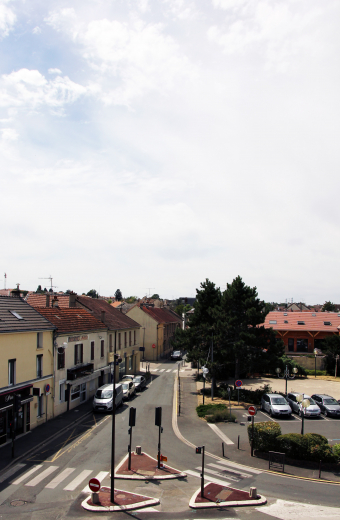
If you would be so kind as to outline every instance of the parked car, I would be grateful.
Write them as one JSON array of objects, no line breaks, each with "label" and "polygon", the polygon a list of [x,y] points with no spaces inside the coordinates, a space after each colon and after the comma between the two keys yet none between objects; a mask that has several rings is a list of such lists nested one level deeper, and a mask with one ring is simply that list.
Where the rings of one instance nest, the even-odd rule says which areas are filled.
[{"label": "parked car", "polygon": [[133,383],[135,384],[136,391],[141,391],[142,389],[146,387],[146,379],[142,376],[137,376],[133,379]]},{"label": "parked car", "polygon": [[261,401],[261,410],[266,411],[272,416],[275,415],[290,418],[292,413],[292,410],[285,398],[279,394],[263,394]]},{"label": "parked car", "polygon": [[180,351],[173,351],[171,354],[170,359],[173,360],[177,360],[175,361],[182,360],[182,352]]},{"label": "parked car", "polygon": [[328,395],[324,394],[313,394],[312,397],[320,408],[322,413],[326,416],[329,415],[329,416],[340,417],[340,406],[337,400],[334,398]]},{"label": "parked car", "polygon": [[[112,411],[113,405],[113,384],[106,384],[97,389],[96,393],[93,399],[93,411]],[[121,384],[115,384],[115,402],[117,408],[122,404],[123,400],[123,389]]]},{"label": "parked car", "polygon": [[[321,412],[320,408],[312,398],[306,394],[302,394],[304,399],[308,399],[311,405],[304,410],[306,417],[316,417],[320,416]],[[302,408],[303,408],[301,403],[297,401],[297,396],[300,395],[299,392],[293,392],[287,394],[287,400],[293,411],[300,416],[302,415]]]},{"label": "parked car", "polygon": [[128,400],[136,394],[136,389],[134,384],[133,381],[126,380],[121,383],[123,390],[123,398],[124,400]]},{"label": "parked car", "polygon": [[122,382],[125,381],[130,380],[128,381],[133,381],[133,380],[135,377],[135,375],[124,375],[122,378]]}]

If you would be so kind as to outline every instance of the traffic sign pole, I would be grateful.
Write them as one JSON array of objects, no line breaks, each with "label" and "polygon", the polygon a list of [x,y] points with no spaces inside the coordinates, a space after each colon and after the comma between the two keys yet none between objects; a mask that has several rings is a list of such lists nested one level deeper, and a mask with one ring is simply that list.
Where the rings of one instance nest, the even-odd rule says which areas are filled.
[{"label": "traffic sign pole", "polygon": [[252,431],[251,448],[251,455],[253,458],[254,446],[254,414],[252,417]]}]

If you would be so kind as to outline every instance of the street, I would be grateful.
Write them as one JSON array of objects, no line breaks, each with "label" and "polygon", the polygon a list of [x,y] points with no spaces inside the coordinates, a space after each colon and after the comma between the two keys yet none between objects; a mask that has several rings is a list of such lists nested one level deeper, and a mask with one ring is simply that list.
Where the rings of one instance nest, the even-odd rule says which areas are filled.
[{"label": "street", "polygon": [[[114,516],[119,519],[131,516],[142,519],[155,518],[201,519],[210,518],[250,518],[258,519],[275,518],[284,518],[280,512],[283,507],[289,508],[288,501],[282,508],[276,499],[295,502],[293,508],[300,518],[310,518],[314,510],[319,519],[323,518],[317,507],[339,507],[338,493],[339,486],[301,479],[294,479],[268,473],[262,468],[245,466],[239,451],[240,460],[235,460],[226,446],[226,458],[221,458],[221,439],[208,424],[197,419],[196,413],[189,410],[190,399],[195,399],[192,372],[181,368],[182,387],[186,397],[178,422],[179,433],[192,445],[206,445],[207,451],[213,456],[206,456],[205,479],[247,491],[250,486],[255,486],[260,494],[266,496],[269,506],[236,508],[194,511],[187,506],[190,498],[200,485],[200,457],[195,454],[194,448],[181,440],[173,430],[174,383],[177,372],[177,363],[170,362],[152,366],[158,369],[152,372],[153,379],[146,389],[116,411],[116,466],[127,453],[129,438],[128,432],[129,407],[134,406],[137,412],[136,425],[133,429],[133,451],[137,445],[153,457],[157,457],[158,429],[155,425],[155,407],[162,407],[163,414],[161,444],[161,453],[169,458],[166,464],[186,473],[188,477],[166,481],[137,481],[115,480],[115,488],[142,494],[160,499],[160,505],[146,510],[106,514],[102,513],[99,518],[108,518]],[[95,518],[95,514],[84,511],[81,507],[81,502],[89,491],[87,486],[89,478],[96,477],[106,486],[110,486],[111,438],[111,419],[110,415],[90,414],[82,423],[72,426],[59,438],[37,450],[0,475],[0,518],[26,520],[76,518]],[[235,444],[239,430],[246,433],[246,426],[223,424],[218,425],[220,431]],[[319,423],[324,425],[325,431],[332,426],[331,435],[339,437],[340,422],[321,419]],[[299,428],[300,421],[296,418],[290,422]],[[333,519],[339,510],[331,509]],[[308,426],[316,421],[305,421]],[[249,444],[244,443],[244,449],[249,449]]]}]

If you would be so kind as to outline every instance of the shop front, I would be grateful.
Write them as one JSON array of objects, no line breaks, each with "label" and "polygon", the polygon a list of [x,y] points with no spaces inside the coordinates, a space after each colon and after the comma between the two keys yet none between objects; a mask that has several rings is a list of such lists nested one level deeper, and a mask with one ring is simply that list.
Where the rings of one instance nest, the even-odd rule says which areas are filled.
[{"label": "shop front", "polygon": [[0,445],[4,444],[11,439],[13,431],[16,436],[30,431],[30,403],[33,399],[32,395],[30,395],[30,390],[33,385],[29,385],[24,387],[11,390],[0,394]]}]

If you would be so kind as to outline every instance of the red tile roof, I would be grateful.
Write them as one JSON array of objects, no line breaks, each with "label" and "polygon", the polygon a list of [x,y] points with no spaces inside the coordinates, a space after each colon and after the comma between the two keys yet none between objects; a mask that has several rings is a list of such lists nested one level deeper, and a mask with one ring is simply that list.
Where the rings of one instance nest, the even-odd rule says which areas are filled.
[{"label": "red tile roof", "polygon": [[[51,307],[52,305],[51,303],[55,295],[55,294],[48,293],[40,294],[32,293],[27,296],[26,300],[31,306],[36,307],[47,307],[45,306]],[[57,295],[58,306],[64,308],[69,308],[69,295]]]},{"label": "red tile roof", "polygon": [[87,309],[95,316],[99,319],[102,319],[102,311],[106,311],[103,320],[109,329],[110,330],[115,330],[131,328],[140,328],[140,324],[139,324],[131,318],[127,316],[119,310],[115,308],[104,300],[92,298],[84,296],[78,296],[76,300],[77,307],[81,306],[82,307]]},{"label": "red tile roof", "polygon": [[[326,312],[315,312],[317,313],[309,312],[283,312],[271,311],[266,317],[264,325],[266,329],[271,327],[275,330],[286,331],[297,331],[301,330],[318,331],[323,331],[339,333],[340,329],[340,313]],[[330,325],[325,325],[325,322],[332,324]]]},{"label": "red tile roof", "polygon": [[60,333],[83,332],[89,332],[93,330],[107,330],[105,324],[100,321],[87,311],[85,309],[73,308],[57,308],[36,307],[36,310],[43,316],[57,327],[57,332]]},{"label": "red tile roof", "polygon": [[158,308],[152,307],[140,306],[141,310],[142,310],[149,315],[159,323],[182,323],[182,322],[181,318],[174,313],[167,310],[163,308]]}]

